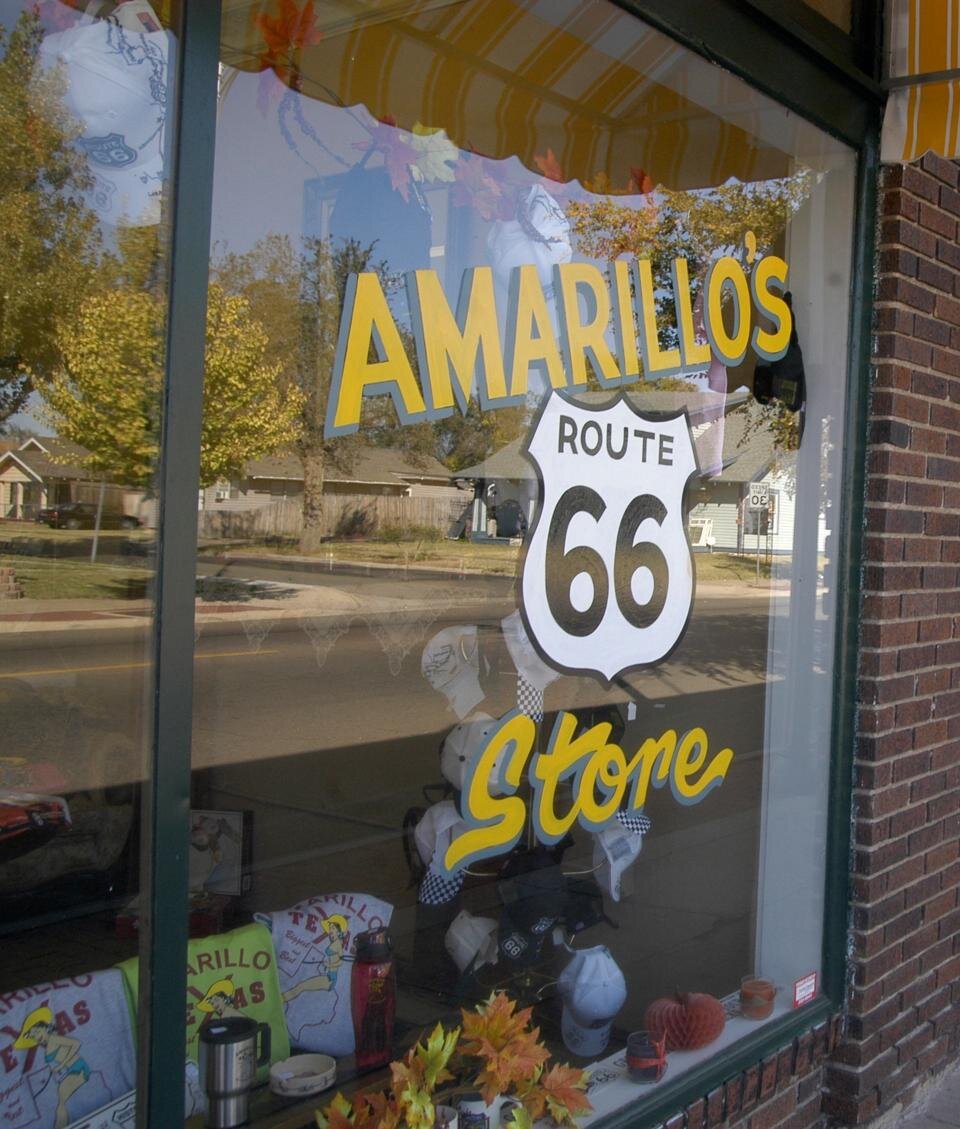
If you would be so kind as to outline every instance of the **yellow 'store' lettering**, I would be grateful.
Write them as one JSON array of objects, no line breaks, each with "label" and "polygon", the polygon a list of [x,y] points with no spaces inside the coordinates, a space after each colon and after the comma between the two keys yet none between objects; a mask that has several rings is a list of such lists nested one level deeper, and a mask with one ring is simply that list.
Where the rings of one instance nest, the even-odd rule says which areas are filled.
[{"label": "yellow 'store' lettering", "polygon": [[[710,756],[707,732],[696,726],[679,738],[675,730],[667,730],[658,738],[648,738],[629,760],[620,745],[610,741],[612,725],[602,722],[577,734],[577,716],[565,711],[558,714],[546,753],[535,753],[536,727],[530,719],[515,712],[504,718],[469,771],[461,797],[461,815],[470,827],[452,841],[443,860],[448,872],[509,850],[518,842],[526,824],[527,805],[517,793],[526,767],[530,790],[530,818],[537,838],[547,844],[558,842],[576,822],[594,832],[609,822],[619,810],[639,810],[644,806],[650,786],[661,789],[668,781],[674,798],[684,806],[698,803],[725,779],[735,753],[727,747]],[[560,783],[571,780],[570,796],[566,810],[560,810]],[[502,763],[500,780],[491,778],[498,762]]]},{"label": "yellow 'store' lettering", "polygon": [[[471,812],[470,821],[476,825],[453,841],[445,855],[445,866],[451,871],[467,863],[508,849],[518,841],[524,827],[526,810],[523,800],[514,794],[521,780],[523,768],[536,740],[536,727],[531,718],[515,712],[506,717],[492,736],[465,781],[462,796],[463,807]],[[502,754],[503,758],[499,791],[507,791],[507,796],[491,796],[492,775]]]},{"label": "yellow 'store' lettering", "polygon": [[357,432],[364,396],[390,395],[402,424],[448,416],[456,407],[465,413],[474,398],[483,410],[520,402],[528,391],[530,369],[538,370],[552,389],[582,387],[591,369],[607,388],[633,383],[641,373],[649,380],[710,363],[713,354],[725,365],[739,365],[750,346],[761,359],[774,361],[785,354],[792,331],[792,313],[782,294],[789,271],[786,261],[772,254],[755,259],[748,274],[735,256],[716,258],[702,284],[703,329],[710,344],[700,341],[687,260],[675,258],[671,271],[679,347],[663,347],[657,309],[667,293],[647,259],[618,259],[602,268],[582,261],[558,265],[548,286],[532,263],[520,265],[510,273],[506,310],[498,310],[492,269],[475,266],[464,273],[455,316],[435,270],[417,270],[407,275],[407,294],[416,353],[416,370],[394,319],[394,312],[376,272],[355,273],[347,282],[324,434],[329,437]]}]

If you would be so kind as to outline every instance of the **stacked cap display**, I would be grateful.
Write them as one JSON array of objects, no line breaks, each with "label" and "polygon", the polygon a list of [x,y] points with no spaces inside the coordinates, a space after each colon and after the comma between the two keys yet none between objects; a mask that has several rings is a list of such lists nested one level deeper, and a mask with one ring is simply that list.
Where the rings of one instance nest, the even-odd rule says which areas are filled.
[{"label": "stacked cap display", "polygon": [[445,800],[429,807],[413,832],[417,849],[422,861],[427,868],[418,892],[418,900],[425,905],[442,905],[451,901],[458,895],[465,876],[462,871],[446,874],[443,863],[446,852],[454,838],[468,829],[452,800]]},{"label": "stacked cap display", "polygon": [[64,101],[79,123],[78,147],[86,154],[93,183],[88,202],[101,217],[110,223],[151,224],[159,222],[164,172],[164,137],[167,108],[170,41],[167,31],[130,31],[112,20],[87,20],[71,28],[45,37],[39,52],[43,71],[61,71],[64,81]]},{"label": "stacked cap display", "polygon": [[613,1019],[626,1002],[626,986],[624,976],[605,945],[577,951],[559,977],[559,993],[563,1001],[562,1034],[565,1045],[572,1054],[582,1057],[598,1057],[608,1045]]},{"label": "stacked cap display", "polygon": [[620,901],[622,876],[627,867],[636,860],[642,848],[643,838],[650,830],[652,825],[650,819],[641,812],[631,813],[619,812],[614,819],[594,836],[593,861],[597,883],[616,901]]},{"label": "stacked cap display", "polygon": [[[444,740],[441,750],[440,761],[441,771],[445,779],[459,791],[463,790],[466,776],[485,748],[499,723],[486,713],[476,713],[470,720],[453,727]],[[503,790],[498,784],[503,753],[497,757],[490,775],[490,794],[499,794]]]},{"label": "stacked cap display", "polygon": [[445,936],[445,948],[461,973],[471,967],[478,968],[485,964],[495,963],[497,958],[497,922],[492,918],[472,915],[469,911],[462,910],[451,924]]}]

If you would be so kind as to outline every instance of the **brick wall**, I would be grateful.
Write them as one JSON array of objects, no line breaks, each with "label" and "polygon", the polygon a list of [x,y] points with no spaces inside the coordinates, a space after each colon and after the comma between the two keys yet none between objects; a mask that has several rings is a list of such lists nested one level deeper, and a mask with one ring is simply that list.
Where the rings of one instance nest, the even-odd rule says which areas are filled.
[{"label": "brick wall", "polygon": [[773,1055],[719,1086],[702,1099],[663,1123],[658,1129],[714,1129],[721,1126],[735,1126],[750,1129],[811,1129],[824,1125],[821,1109],[823,1065],[839,1041],[841,1019],[838,1015],[832,1022],[819,1025]]},{"label": "brick wall", "polygon": [[825,1111],[842,1124],[862,1124],[912,1095],[918,1085],[956,1054],[960,993],[960,515],[960,164],[929,156],[918,165],[885,169],[882,182],[874,369],[869,446],[858,729],[854,778],[853,955],[845,1035],[826,1072]]}]

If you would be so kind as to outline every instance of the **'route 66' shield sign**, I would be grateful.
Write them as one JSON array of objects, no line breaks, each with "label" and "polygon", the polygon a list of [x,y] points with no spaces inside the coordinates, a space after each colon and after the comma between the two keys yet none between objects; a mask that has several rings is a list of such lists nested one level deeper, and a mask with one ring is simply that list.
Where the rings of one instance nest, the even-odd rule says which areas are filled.
[{"label": "'route 66' shield sign", "polygon": [[548,661],[564,670],[599,675],[609,682],[622,671],[663,661],[679,641],[689,620],[694,588],[693,561],[684,523],[683,496],[687,482],[697,471],[697,459],[685,412],[668,415],[643,414],[622,395],[599,407],[579,405],[556,393],[550,396],[528,440],[525,453],[535,464],[540,482],[540,507],[528,543],[521,580],[522,612],[529,632]]}]

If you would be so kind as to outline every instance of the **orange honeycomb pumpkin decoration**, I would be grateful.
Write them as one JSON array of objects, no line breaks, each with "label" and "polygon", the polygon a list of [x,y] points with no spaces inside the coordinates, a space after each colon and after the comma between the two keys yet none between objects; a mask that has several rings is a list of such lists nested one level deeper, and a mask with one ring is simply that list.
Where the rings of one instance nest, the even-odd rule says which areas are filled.
[{"label": "orange honeycomb pumpkin decoration", "polygon": [[666,997],[653,1001],[646,1010],[644,1025],[654,1039],[665,1037],[667,1050],[689,1050],[703,1047],[718,1037],[724,1028],[726,1020],[724,1008],[720,1001],[711,995],[703,993],[677,993],[676,997]]}]

